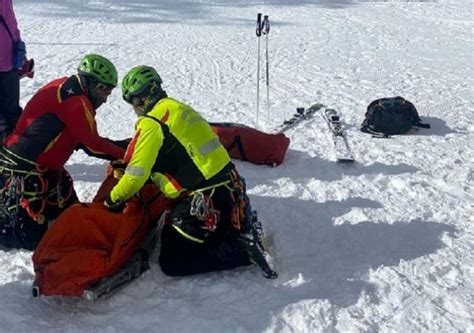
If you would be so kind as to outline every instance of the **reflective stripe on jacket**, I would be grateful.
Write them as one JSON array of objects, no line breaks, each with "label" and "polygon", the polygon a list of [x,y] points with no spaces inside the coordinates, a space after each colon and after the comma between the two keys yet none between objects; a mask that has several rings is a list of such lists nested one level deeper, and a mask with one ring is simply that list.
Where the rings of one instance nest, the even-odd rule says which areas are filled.
[{"label": "reflective stripe on jacket", "polygon": [[139,117],[136,126],[136,134],[128,148],[126,155],[128,165],[124,175],[111,192],[111,201],[126,200],[132,196],[143,186],[147,179],[151,178],[154,182],[167,197],[176,198],[184,191],[197,189],[214,184],[214,178],[222,171],[226,171],[231,164],[229,155],[218,139],[209,124],[195,111],[189,106],[170,98],[164,98],[158,102],[146,116]]}]

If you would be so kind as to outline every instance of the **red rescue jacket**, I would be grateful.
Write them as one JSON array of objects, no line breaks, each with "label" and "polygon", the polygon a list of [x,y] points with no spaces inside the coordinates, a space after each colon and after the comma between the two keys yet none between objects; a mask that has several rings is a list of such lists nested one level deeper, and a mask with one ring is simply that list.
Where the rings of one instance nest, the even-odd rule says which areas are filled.
[{"label": "red rescue jacket", "polygon": [[118,159],[123,157],[125,150],[107,139],[102,137],[98,134],[95,118],[95,112],[84,88],[81,84],[79,77],[75,75],[68,78],[64,77],[53,81],[40,89],[27,104],[12,134],[5,139],[4,145],[11,151],[21,157],[37,163],[49,169],[56,170],[62,169],[75,149],[80,147],[96,156],[108,159]]}]

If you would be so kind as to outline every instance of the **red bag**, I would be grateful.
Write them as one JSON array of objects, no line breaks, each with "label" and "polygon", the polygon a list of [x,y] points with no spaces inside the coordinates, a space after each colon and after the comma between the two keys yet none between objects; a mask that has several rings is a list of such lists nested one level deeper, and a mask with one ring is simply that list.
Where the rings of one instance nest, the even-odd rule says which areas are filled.
[{"label": "red bag", "polygon": [[[78,204],[69,207],[55,222],[43,237],[33,255],[33,263],[36,276],[36,283],[41,295],[81,296],[84,290],[98,280],[118,270],[136,250],[149,230],[150,224],[156,222],[167,207],[168,199],[161,195],[154,185],[147,185],[140,191],[141,201],[137,198],[131,199],[122,213],[113,213],[108,211],[102,203]],[[101,188],[104,192],[117,182],[110,173]]]},{"label": "red bag", "polygon": [[228,151],[231,157],[256,164],[264,164],[272,166],[280,165],[283,161],[291,140],[281,133],[277,134],[269,134],[240,124],[226,123],[211,123],[212,128],[218,136],[220,141]]}]

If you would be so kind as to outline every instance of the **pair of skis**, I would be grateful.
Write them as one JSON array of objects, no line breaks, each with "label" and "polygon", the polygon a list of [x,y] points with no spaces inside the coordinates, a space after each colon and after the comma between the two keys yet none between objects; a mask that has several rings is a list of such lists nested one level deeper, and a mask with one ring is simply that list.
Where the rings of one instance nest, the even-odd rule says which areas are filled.
[{"label": "pair of skis", "polygon": [[314,114],[319,112],[329,129],[333,143],[337,162],[342,163],[350,163],[354,162],[353,154],[348,143],[346,135],[341,123],[340,117],[338,113],[335,109],[326,108],[326,106],[318,102],[307,109],[301,108],[296,108],[297,111],[289,120],[285,120],[277,129],[277,133],[283,133],[296,126],[303,121],[312,118]]},{"label": "pair of skis", "polygon": [[341,124],[340,117],[335,109],[325,109],[321,114],[323,118],[327,124],[331,133],[337,160],[340,163],[350,163],[354,162],[353,154],[348,143],[347,138]]},{"label": "pair of skis", "polygon": [[289,119],[284,121],[281,125],[276,128],[278,129],[276,129],[278,133],[283,133],[299,124],[302,121],[311,118],[315,113],[324,108],[323,104],[318,103],[314,105],[307,109],[300,107],[296,109],[297,112]]}]

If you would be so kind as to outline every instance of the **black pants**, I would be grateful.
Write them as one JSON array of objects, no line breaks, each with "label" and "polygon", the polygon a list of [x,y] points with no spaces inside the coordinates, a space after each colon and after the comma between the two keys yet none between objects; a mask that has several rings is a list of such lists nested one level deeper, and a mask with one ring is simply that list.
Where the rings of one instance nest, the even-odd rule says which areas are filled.
[{"label": "black pants", "polygon": [[[218,187],[212,196],[213,208],[219,212],[219,218],[214,231],[205,231],[203,221],[190,214],[191,198],[187,198],[176,206],[171,216],[171,223],[164,226],[161,236],[161,246],[159,262],[164,273],[173,276],[183,276],[222,270],[235,268],[239,266],[250,265],[248,255],[242,248],[237,239],[238,231],[232,227],[231,220],[233,201],[231,192],[225,187]],[[173,224],[190,236],[202,239],[203,242],[192,240],[176,229]]]},{"label": "black pants", "polygon": [[22,111],[19,105],[20,86],[19,81],[19,75],[17,70],[14,69],[8,72],[0,72],[0,141],[2,139],[12,132]]},{"label": "black pants", "polygon": [[[33,194],[29,196],[19,193],[18,196],[7,189],[11,175],[0,175],[0,186],[4,189],[3,193],[0,197],[0,244],[10,248],[22,248],[30,250],[34,250],[46,232],[50,224],[68,207],[78,201],[70,175],[64,169],[60,171],[46,171],[41,179],[35,176],[28,176],[18,183],[19,188],[23,188],[25,192]],[[17,205],[27,199],[30,203],[26,206]],[[41,194],[34,195],[35,190]],[[32,217],[36,212],[37,218]],[[47,184],[45,189],[43,184]]]}]

